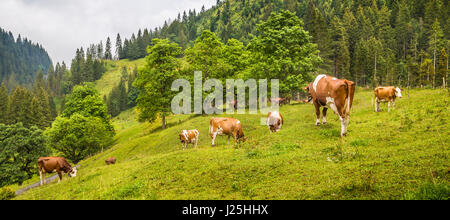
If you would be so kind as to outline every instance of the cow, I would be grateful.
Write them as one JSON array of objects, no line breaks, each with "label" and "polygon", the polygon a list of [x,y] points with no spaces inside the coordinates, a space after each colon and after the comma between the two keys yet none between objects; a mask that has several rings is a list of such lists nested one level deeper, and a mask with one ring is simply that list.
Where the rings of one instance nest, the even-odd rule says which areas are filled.
[{"label": "cow", "polygon": [[114,164],[116,163],[116,158],[114,157],[113,157],[106,159],[105,162],[107,165]]},{"label": "cow", "polygon": [[238,108],[238,104],[237,100],[233,100],[229,102],[228,105],[230,109],[234,109],[233,110]]},{"label": "cow", "polygon": [[283,98],[279,97],[277,98],[270,98],[270,100],[269,101],[275,105],[281,106],[282,105],[287,103],[287,102],[286,98]]},{"label": "cow", "polygon": [[58,184],[62,179],[62,177],[63,173],[67,173],[69,177],[75,177],[77,173],[77,168],[72,166],[68,163],[64,157],[40,157],[38,160],[38,165],[40,176],[40,185],[44,185],[45,183],[45,175],[46,173],[50,173],[57,172],[59,177]]},{"label": "cow", "polygon": [[183,150],[188,147],[186,146],[190,143],[194,144],[194,148],[195,146],[196,148],[199,140],[199,131],[195,129],[196,130],[182,130],[180,134],[179,135],[180,140],[182,144]]},{"label": "cow", "polygon": [[215,140],[217,135],[222,135],[220,136],[227,135],[228,137],[228,142],[227,142],[229,145],[230,136],[233,136],[235,144],[241,141],[245,142],[246,138],[244,135],[243,131],[242,126],[239,120],[232,118],[211,118],[210,120],[209,129],[209,133],[212,139],[212,146],[215,146]]},{"label": "cow", "polygon": [[375,108],[375,112],[379,112],[379,103],[382,102],[388,102],[388,113],[390,110],[390,104],[392,103],[393,108],[395,109],[395,102],[396,98],[402,98],[401,91],[401,89],[397,87],[390,86],[388,87],[378,87],[374,89]]},{"label": "cow", "polygon": [[273,112],[269,112],[268,114],[266,123],[269,129],[270,133],[277,132],[280,130],[284,122],[284,120],[282,116],[279,112],[275,111]]},{"label": "cow", "polygon": [[334,77],[327,75],[321,74],[316,77],[314,81],[308,85],[305,89],[309,96],[307,101],[311,101],[315,107],[317,119],[316,124],[318,127],[320,124],[320,107],[323,107],[323,118],[322,120],[323,124],[326,124],[326,113],[328,108],[330,108],[339,116],[341,123],[341,137],[346,136],[347,132],[347,128],[349,121],[350,110],[352,106],[354,96],[355,88],[355,83],[351,81],[344,79],[338,79]]}]

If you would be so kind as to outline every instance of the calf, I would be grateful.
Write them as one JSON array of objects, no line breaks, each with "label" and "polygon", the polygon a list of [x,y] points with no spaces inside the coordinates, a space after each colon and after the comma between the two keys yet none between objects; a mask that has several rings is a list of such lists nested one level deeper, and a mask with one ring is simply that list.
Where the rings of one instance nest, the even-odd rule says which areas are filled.
[{"label": "calf", "polygon": [[183,150],[188,147],[186,146],[190,143],[194,144],[194,145],[196,148],[199,140],[199,134],[198,130],[182,130],[180,134],[179,135],[180,140],[182,144]]},{"label": "calf", "polygon": [[267,121],[266,123],[271,133],[276,132],[278,132],[281,128],[283,124],[284,120],[282,116],[279,112],[275,111],[273,112],[269,112],[267,117]]},{"label": "calf", "polygon": [[105,162],[107,165],[114,164],[116,163],[116,158],[114,157],[113,157],[106,159]]},{"label": "calf", "polygon": [[246,138],[243,133],[242,126],[239,120],[232,118],[211,118],[210,120],[209,129],[209,133],[212,139],[212,146],[215,146],[215,139],[217,135],[227,135],[228,137],[228,142],[226,143],[230,144],[229,143],[230,136],[233,136],[235,144],[241,141],[245,142]]},{"label": "calf", "polygon": [[63,173],[67,173],[69,177],[75,177],[77,172],[77,171],[76,167],[71,167],[64,157],[40,157],[38,160],[38,165],[40,176],[40,183],[41,185],[45,184],[45,175],[46,173],[50,173],[57,172],[59,177],[58,184],[62,179],[62,175]]},{"label": "calf", "polygon": [[304,88],[309,94],[308,101],[311,100],[315,106],[317,119],[316,121],[316,125],[320,125],[320,107],[323,107],[323,118],[322,120],[323,124],[326,124],[326,113],[328,108],[330,108],[339,116],[341,123],[341,136],[346,136],[347,132],[347,128],[349,121],[350,110],[352,106],[353,99],[355,90],[355,83],[344,79],[338,79],[334,77],[322,74],[317,76],[314,82],[310,83],[308,87]]},{"label": "calf", "polygon": [[392,103],[393,108],[395,109],[395,101],[397,97],[402,99],[401,90],[401,89],[397,87],[397,88],[391,86],[387,87],[378,87],[374,89],[375,108],[375,112],[379,112],[379,103],[382,102],[388,102],[388,113],[390,110],[390,104]]}]

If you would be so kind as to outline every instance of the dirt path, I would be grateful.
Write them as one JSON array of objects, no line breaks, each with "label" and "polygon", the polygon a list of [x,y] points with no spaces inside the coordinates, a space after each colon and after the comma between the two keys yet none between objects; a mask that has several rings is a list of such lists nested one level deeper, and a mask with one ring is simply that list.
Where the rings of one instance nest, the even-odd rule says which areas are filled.
[{"label": "dirt path", "polygon": [[[30,189],[35,188],[39,186],[40,186],[40,181],[37,182],[24,188],[20,189],[16,191],[16,195],[18,195],[22,194]],[[58,175],[56,174],[54,175],[49,177],[45,179],[46,183],[47,184],[48,184],[53,181],[57,179],[58,177]],[[76,165],[78,166],[74,166],[78,169],[80,166],[81,165]]]}]

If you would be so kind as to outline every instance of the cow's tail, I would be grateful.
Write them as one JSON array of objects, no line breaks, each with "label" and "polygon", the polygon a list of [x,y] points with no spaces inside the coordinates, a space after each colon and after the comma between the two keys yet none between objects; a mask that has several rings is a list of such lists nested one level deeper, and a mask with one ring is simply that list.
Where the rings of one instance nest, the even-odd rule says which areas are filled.
[{"label": "cow's tail", "polygon": [[345,81],[347,85],[347,95],[344,106],[345,111],[345,115],[349,115],[351,107],[352,107],[353,98],[355,90],[355,83],[351,81],[345,80]]},{"label": "cow's tail", "polygon": [[211,137],[213,132],[213,128],[212,124],[213,122],[213,118],[210,119],[209,128],[209,134]]}]

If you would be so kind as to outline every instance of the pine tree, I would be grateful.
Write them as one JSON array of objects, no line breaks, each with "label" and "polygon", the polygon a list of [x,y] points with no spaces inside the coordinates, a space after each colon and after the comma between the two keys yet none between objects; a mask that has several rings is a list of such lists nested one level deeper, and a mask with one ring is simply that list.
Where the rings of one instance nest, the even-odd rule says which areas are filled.
[{"label": "pine tree", "polygon": [[8,98],[8,92],[6,87],[4,83],[2,83],[0,89],[0,124],[6,124],[7,122],[7,117],[8,117],[7,113],[9,101]]},{"label": "pine tree", "polygon": [[441,85],[445,88],[447,88],[448,70],[448,56],[446,52],[445,48],[442,48],[439,58],[439,63],[436,71],[437,71],[438,78],[437,81],[437,85]]},{"label": "pine tree", "polygon": [[332,35],[333,45],[332,43],[333,57],[333,75],[339,78],[343,77],[350,78],[350,55],[348,47],[348,35],[346,31],[344,26],[338,17],[334,17],[332,21],[332,27],[335,31]]},{"label": "pine tree", "polygon": [[33,96],[27,89],[18,86],[14,91],[9,98],[8,120],[8,124],[14,124],[22,122],[24,126],[28,128],[32,126],[32,109],[30,108]]},{"label": "pine tree", "polygon": [[123,57],[122,52],[123,54],[122,42],[121,38],[119,33],[118,32],[116,39],[116,52],[115,50],[116,55],[116,59],[118,60],[122,58]]},{"label": "pine tree", "polygon": [[[440,26],[438,19],[435,19],[435,22],[433,23],[429,38],[429,50],[432,55],[433,53],[433,70],[436,70],[437,66],[436,67],[437,59],[437,54],[440,48],[443,48],[444,43],[443,38],[443,32]],[[437,72],[433,71],[433,87],[435,87],[436,83],[436,73]]]},{"label": "pine tree", "polygon": [[111,41],[109,37],[108,36],[106,43],[104,57],[104,59],[108,60],[112,60],[111,44]]}]

